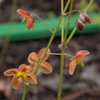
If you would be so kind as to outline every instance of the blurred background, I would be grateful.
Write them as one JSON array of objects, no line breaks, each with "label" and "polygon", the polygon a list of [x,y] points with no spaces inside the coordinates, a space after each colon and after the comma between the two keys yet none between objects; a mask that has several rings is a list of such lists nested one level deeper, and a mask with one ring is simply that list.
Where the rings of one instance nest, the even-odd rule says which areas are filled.
[{"label": "blurred background", "polygon": [[[35,17],[33,17],[35,21],[34,24],[34,29],[33,31],[29,30],[26,30],[26,23],[21,23],[23,16],[20,15],[15,11],[20,8],[25,10],[29,12],[30,14],[35,13],[45,21],[52,30],[54,30],[59,20],[61,13],[60,9],[61,5],[60,0],[0,0],[0,100],[21,100],[22,95],[25,87],[25,85],[21,88],[18,90],[14,90],[11,86],[11,81],[12,77],[5,77],[3,74],[4,71],[10,68],[17,68],[21,64],[29,64],[27,60],[29,53],[34,52],[32,51],[37,52],[42,48],[47,46],[49,39],[51,35],[50,31],[45,27],[43,23],[42,23]],[[62,99],[60,100],[100,100],[100,13],[100,1],[98,0],[94,0],[94,2],[88,12],[88,14],[92,21],[92,25],[86,25],[84,29],[81,33],[77,30],[74,36],[70,42],[69,41],[68,47],[65,52],[74,56],[76,52],[80,50],[85,49],[90,51],[90,54],[81,60],[86,64],[83,68],[81,66],[77,66],[77,67],[72,77],[68,71],[69,67],[66,68],[64,67],[63,81],[62,92]],[[38,83],[37,85],[30,85],[30,86],[27,93],[26,100],[56,100],[59,83],[60,61],[60,56],[50,56],[48,60],[47,61],[51,64],[53,68],[53,72],[51,74],[47,75],[43,74],[40,70],[37,75]],[[57,32],[53,42],[50,48],[52,53],[60,53],[61,50],[57,47],[61,42],[60,34],[61,29],[59,28]],[[83,13],[86,8],[90,0],[74,0],[74,3],[73,10],[77,9],[82,11]],[[70,25],[69,31],[69,35],[75,26],[73,20]],[[76,12],[72,14],[72,18],[77,19],[79,14],[80,13]],[[64,66],[65,66],[70,58],[66,56],[65,55]],[[64,1],[66,5],[67,0],[64,0]],[[65,17],[65,20],[67,20],[67,17]],[[69,9],[70,8],[68,8],[67,13]],[[65,27],[66,29],[66,24]]]}]

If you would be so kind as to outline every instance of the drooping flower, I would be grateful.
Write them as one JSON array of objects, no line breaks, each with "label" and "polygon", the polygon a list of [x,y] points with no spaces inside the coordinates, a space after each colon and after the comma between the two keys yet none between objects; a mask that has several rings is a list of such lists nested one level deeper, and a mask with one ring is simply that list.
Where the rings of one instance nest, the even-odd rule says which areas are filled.
[{"label": "drooping flower", "polygon": [[79,18],[76,22],[75,20],[75,24],[78,30],[83,31],[84,25],[80,19]]},{"label": "drooping flower", "polygon": [[29,12],[26,11],[22,9],[18,9],[17,12],[21,15],[25,17],[24,22],[26,21],[27,22],[26,25],[26,29],[29,30],[29,29],[33,30],[34,23],[34,19],[30,16]]},{"label": "drooping flower", "polygon": [[85,24],[87,23],[91,24],[91,21],[89,17],[86,13],[81,13],[79,16],[81,21]]},{"label": "drooping flower", "polygon": [[35,76],[31,73],[29,72],[33,69],[27,65],[23,64],[22,64],[18,67],[20,68],[15,68],[9,69],[6,71],[4,73],[5,76],[13,76],[12,81],[11,83],[13,88],[15,89],[19,89],[23,84],[25,80],[31,84],[37,84],[37,80]]},{"label": "drooping flower", "polygon": [[[39,62],[43,55],[44,55],[46,48],[42,48],[37,54],[34,52],[30,53],[28,57],[28,61],[31,65],[31,67],[35,69],[34,67],[37,62]],[[47,60],[49,56],[49,54],[46,54],[46,55],[41,63],[39,69],[40,67],[40,69],[43,73],[48,74],[52,72],[52,67],[48,62],[44,61]],[[47,52],[50,53],[50,49],[49,48]]]},{"label": "drooping flower", "polygon": [[89,54],[89,51],[85,50],[81,50],[77,52],[75,56],[75,58],[71,58],[66,66],[66,67],[69,66],[69,72],[72,76],[74,72],[74,71],[76,67],[76,65],[80,64],[83,68],[84,64],[81,62],[82,58]]}]

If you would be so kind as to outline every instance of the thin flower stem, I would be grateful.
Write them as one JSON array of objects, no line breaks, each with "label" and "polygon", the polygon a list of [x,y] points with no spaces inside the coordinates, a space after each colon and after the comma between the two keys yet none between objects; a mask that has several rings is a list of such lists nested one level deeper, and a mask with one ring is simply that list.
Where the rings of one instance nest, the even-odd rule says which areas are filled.
[{"label": "thin flower stem", "polygon": [[34,14],[30,16],[35,16],[41,20],[47,27],[51,32],[52,34],[53,32],[49,26],[37,15],[34,13],[32,13]]},{"label": "thin flower stem", "polygon": [[[66,45],[67,45],[73,36],[77,29],[77,27],[75,27],[70,35],[67,40],[65,44]],[[84,12],[85,12],[86,14],[89,9],[94,0],[91,0],[88,6]]]},{"label": "thin flower stem", "polygon": [[65,13],[68,7],[71,0],[68,0],[63,12],[64,13]]},{"label": "thin flower stem", "polygon": [[76,12],[76,11],[80,13],[83,13],[79,10],[72,10],[74,11],[70,11],[66,13],[64,13],[65,16],[70,13]]},{"label": "thin flower stem", "polygon": [[[67,27],[65,33],[65,37],[64,35],[65,39],[64,37],[63,47],[65,47],[65,43],[67,38],[68,31],[70,22],[69,22],[71,18],[71,13],[70,13],[68,18],[68,22]],[[69,12],[71,12],[73,7],[73,4],[74,0],[72,0],[70,6]]]},{"label": "thin flower stem", "polygon": [[[61,43],[63,43],[64,39],[64,23],[63,25],[64,21],[64,17],[63,16],[62,21],[61,34]],[[61,16],[63,14],[64,6],[64,0],[61,0]]]},{"label": "thin flower stem", "polygon": [[77,22],[77,19],[72,19],[58,26],[60,27],[65,24],[69,23],[71,21],[76,20]]},{"label": "thin flower stem", "polygon": [[[64,24],[63,23],[64,23],[64,17],[62,18],[62,23],[63,25],[62,25],[62,30],[61,30],[61,43],[63,43],[64,42]],[[64,0],[61,0],[61,14],[63,14],[63,10],[64,10]],[[60,87],[59,89],[58,92],[61,91],[60,89],[62,89],[62,85],[60,85],[61,84],[60,82],[62,82],[64,80],[61,77],[63,77],[63,75],[62,76],[60,75],[60,82],[59,82],[59,86]],[[60,98],[60,93],[59,92],[57,98],[59,99]],[[62,59],[63,61],[62,62],[64,61],[64,55]],[[60,70],[61,73],[63,70]],[[60,86],[61,86],[61,87]]]},{"label": "thin flower stem", "polygon": [[[63,72],[64,60],[64,55],[61,55],[61,59],[60,68],[60,79],[58,92],[57,100],[60,100],[61,98],[62,87],[63,77]],[[65,52],[65,48],[62,48],[61,53],[63,54]]]},{"label": "thin flower stem", "polygon": [[[63,15],[61,15],[61,17],[52,35],[50,39],[44,54],[40,60],[36,68],[33,73],[35,76],[35,74],[37,71],[39,67],[45,56],[52,42],[57,31],[59,27],[59,25],[63,17]],[[71,0],[68,0],[68,1],[65,7],[64,12],[65,13]],[[27,88],[29,87],[26,87],[24,92],[23,97],[24,99],[21,100],[25,100],[26,93],[28,89]]]},{"label": "thin flower stem", "polygon": [[77,27],[75,27],[70,35],[67,40],[65,44],[66,47],[73,36],[77,29]]},{"label": "thin flower stem", "polygon": [[74,56],[64,53],[48,53],[46,54],[55,55],[63,55],[68,56],[74,58],[76,58]]},{"label": "thin flower stem", "polygon": [[26,86],[22,97],[22,100],[25,100],[26,94],[29,86]]},{"label": "thin flower stem", "polygon": [[[58,93],[57,100],[60,100],[61,98],[62,86],[63,78],[63,74],[64,60],[64,55],[61,55],[61,59],[60,68],[60,79]],[[65,37],[68,32],[69,24],[69,22],[68,22],[65,34],[64,38],[65,36],[63,43],[61,53],[64,54],[65,52],[65,47],[64,49],[65,45],[64,47],[66,37]],[[71,12],[73,5],[73,0],[71,0],[70,9]],[[71,14],[70,12],[69,16],[68,21],[70,20]]]},{"label": "thin flower stem", "polygon": [[94,0],[91,0],[88,6],[84,12],[85,12],[86,14],[89,9]]}]

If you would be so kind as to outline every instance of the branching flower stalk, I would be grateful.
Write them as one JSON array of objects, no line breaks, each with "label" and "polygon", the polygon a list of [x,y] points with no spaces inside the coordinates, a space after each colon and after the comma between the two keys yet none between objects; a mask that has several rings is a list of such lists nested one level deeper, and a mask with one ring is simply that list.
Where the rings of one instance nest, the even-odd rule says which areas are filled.
[{"label": "branching flower stalk", "polygon": [[[63,65],[64,59],[64,55],[61,55],[61,60],[60,73],[60,83],[58,92],[58,96],[57,100],[60,100],[61,98],[62,85],[63,75]],[[65,43],[63,43],[62,48],[61,54],[62,53],[63,54],[65,50],[64,49],[63,47],[67,46],[69,42],[73,36],[76,30],[77,30],[76,26],[70,35]],[[94,0],[91,0],[88,6],[85,11],[86,14],[91,5]],[[67,27],[65,35],[65,40],[67,37],[68,29]],[[73,5],[73,1],[71,1],[72,5],[70,6],[70,10],[71,9]],[[69,15],[69,19],[70,21],[70,16],[72,15]],[[69,27],[69,25],[66,26]]]},{"label": "branching flower stalk", "polygon": [[[81,61],[83,57],[84,57],[89,54],[89,51],[85,50],[81,50],[77,52],[75,56],[70,55],[66,53],[65,54],[65,49],[67,46],[69,42],[73,36],[76,30],[77,29],[81,31],[82,31],[85,25],[83,24],[91,24],[91,21],[89,17],[86,13],[94,0],[91,0],[89,4],[84,13],[82,13],[78,10],[73,10],[72,12],[73,4],[74,0],[68,0],[64,9],[64,0],[61,0],[61,16],[57,25],[54,31],[52,31],[48,25],[37,15],[33,13],[33,15],[30,15],[29,12],[26,11],[22,9],[18,9],[17,12],[25,18],[21,21],[23,22],[21,23],[26,22],[26,29],[29,30],[33,30],[34,22],[34,18],[33,20],[32,16],[35,16],[41,20],[51,32],[52,34],[50,39],[46,48],[42,48],[38,53],[33,52],[29,54],[28,58],[28,62],[31,64],[29,65],[22,64],[18,67],[20,68],[15,68],[9,69],[6,71],[4,73],[5,76],[13,76],[11,84],[14,89],[19,89],[24,83],[24,81],[26,86],[22,97],[22,100],[25,100],[26,94],[30,83],[31,84],[37,84],[37,80],[36,75],[39,68],[43,73],[48,74],[50,74],[52,71],[52,66],[46,61],[50,54],[51,55],[59,55],[61,56],[60,71],[60,79],[58,93],[57,100],[61,100],[62,87],[63,77],[63,72],[64,60],[64,56],[68,56],[71,57],[71,58],[66,66],[66,67],[69,66],[69,74],[72,75],[73,75],[74,71],[75,71],[76,65],[80,65],[82,68],[84,65],[85,64]],[[61,53],[51,53],[50,49],[49,49],[57,31],[60,26],[61,26],[61,46],[60,44],[59,46],[61,50]],[[67,40],[68,31],[70,22],[71,21],[73,20],[77,20],[75,22],[76,27],[75,27],[70,35]],[[77,11],[82,14],[79,15],[79,19],[78,20],[74,19],[71,19],[71,13]],[[64,23],[64,16],[66,15],[69,14],[68,19],[68,21]],[[64,25],[67,23],[66,31],[64,36]],[[70,8],[68,13],[65,13],[68,7],[70,3]],[[60,24],[61,22],[61,25]]]},{"label": "branching flower stalk", "polygon": [[[43,56],[39,62],[36,68],[33,73],[35,76],[35,74],[37,71],[41,63],[47,52],[50,47],[51,44],[57,31],[59,27],[59,25],[61,21],[64,16],[65,15],[61,15],[60,19],[54,31],[55,32],[53,32],[48,44],[45,52]],[[28,88],[28,86],[26,86],[24,92],[22,99],[23,100],[25,100],[25,98]],[[64,13],[65,13],[71,0],[68,0],[68,1],[64,9]]]},{"label": "branching flower stalk", "polygon": [[[36,71],[35,69],[33,74],[35,75],[35,74],[39,67],[41,63],[47,52],[47,51],[49,48],[52,42],[57,30],[62,19],[64,15],[62,15],[53,33],[50,39],[45,52],[43,56],[39,62],[37,66]],[[71,34],[73,35],[70,35],[70,38],[68,38],[69,40],[67,40],[68,42],[66,43],[69,43],[69,41],[71,39],[75,32],[77,28],[75,27]],[[65,7],[64,12],[65,13],[67,9],[70,2],[70,0],[68,0],[68,1]],[[89,8],[91,5],[90,4],[92,4],[93,0],[91,0],[89,4],[89,6],[88,6],[86,10],[86,12],[88,8],[89,10]],[[28,87],[27,85],[24,92],[25,93],[24,95],[23,93],[24,97],[26,93],[28,89]],[[62,63],[64,59],[62,59],[61,64],[62,65],[64,64]],[[62,53],[64,53],[64,50],[62,48]],[[22,100],[26,100],[24,99],[26,98],[22,99]]]},{"label": "branching flower stalk", "polygon": [[[42,61],[46,54],[52,42],[57,31],[59,27],[59,23],[60,24],[62,19],[64,16],[65,15],[61,15],[60,19],[52,35],[50,39],[45,52],[43,56],[39,62],[36,69],[34,73],[35,74]],[[68,1],[65,7],[64,12],[65,13],[71,0],[68,0]]]}]

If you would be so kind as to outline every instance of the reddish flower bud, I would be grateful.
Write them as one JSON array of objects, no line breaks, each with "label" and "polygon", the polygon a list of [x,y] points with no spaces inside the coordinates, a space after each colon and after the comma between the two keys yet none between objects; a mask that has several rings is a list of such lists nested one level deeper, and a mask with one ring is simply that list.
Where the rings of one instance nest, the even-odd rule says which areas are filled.
[{"label": "reddish flower bud", "polygon": [[85,13],[81,13],[79,16],[81,21],[85,24],[87,23],[91,24],[91,20],[87,14]]},{"label": "reddish flower bud", "polygon": [[76,22],[75,20],[75,24],[78,30],[83,31],[84,25],[79,18]]}]

